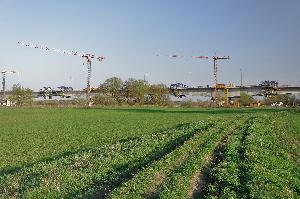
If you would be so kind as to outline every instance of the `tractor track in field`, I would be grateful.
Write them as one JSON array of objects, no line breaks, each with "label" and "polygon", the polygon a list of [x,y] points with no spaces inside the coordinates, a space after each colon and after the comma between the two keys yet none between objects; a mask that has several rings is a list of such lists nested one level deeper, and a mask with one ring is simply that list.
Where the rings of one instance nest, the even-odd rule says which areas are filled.
[{"label": "tractor track in field", "polygon": [[233,133],[233,131],[231,134],[227,134],[217,145],[212,154],[209,154],[204,157],[204,167],[200,170],[195,173],[195,175],[192,180],[192,189],[190,194],[189,195],[191,199],[197,198],[203,195],[207,186],[211,181],[212,180],[210,174],[212,169],[221,162],[222,162],[224,158],[223,155],[225,148],[231,137]]},{"label": "tractor track in field", "polygon": [[[12,175],[17,173],[27,168],[30,168],[42,163],[49,163],[62,159],[70,157],[75,155],[79,155],[89,151],[94,150],[94,147],[88,146],[81,148],[67,151],[56,155],[45,157],[42,158],[35,161],[10,167],[5,167],[0,169],[0,177],[7,175]],[[125,143],[132,140],[137,140],[140,138],[138,137],[127,137],[129,138],[122,139],[117,141],[113,143],[110,144],[113,145],[117,143]],[[179,129],[189,124],[190,123],[183,123],[185,124],[180,124],[173,127],[171,128],[178,129]],[[152,134],[155,134],[168,130],[167,127],[166,129],[162,129],[157,131],[152,132]]]},{"label": "tractor track in field", "polygon": [[[17,173],[22,171],[22,170],[30,168],[42,163],[46,163],[51,164],[51,163],[56,161],[74,156],[80,155],[84,153],[88,152],[92,150],[95,150],[95,148],[90,146],[86,146],[78,149],[70,150],[56,155],[45,157],[44,157],[35,161],[10,167],[5,167],[0,169],[0,177],[2,177],[6,175],[12,175],[17,174]],[[127,137],[129,138],[119,140],[110,144],[111,145],[113,145],[117,143],[125,143],[129,141],[141,139],[138,137]],[[184,126],[186,126],[190,124],[188,123],[183,123],[185,124],[180,124],[175,126],[171,128],[177,129],[184,128]],[[164,129],[152,132],[154,135],[158,133],[165,131],[169,129]]]},{"label": "tractor track in field", "polygon": [[[214,177],[210,174],[212,174],[212,170],[220,164],[224,159],[224,153],[228,144],[236,132],[236,130],[240,128],[242,125],[240,126],[238,125],[234,128],[228,133],[217,143],[215,148],[213,152],[204,157],[204,167],[196,172],[193,178],[192,179],[192,186],[188,198],[194,199],[195,198],[200,198],[204,197],[207,193],[207,189],[209,184],[213,184],[215,181]],[[243,121],[242,124],[247,123],[249,120],[245,121]]]},{"label": "tractor track in field", "polygon": [[[162,158],[170,153],[174,150],[182,145],[188,140],[192,138],[195,134],[206,131],[214,126],[213,123],[204,127],[203,129],[190,129],[193,127],[189,127],[190,123],[188,123],[183,125],[177,126],[173,129],[183,130],[188,132],[174,138],[163,144],[163,147],[152,150],[147,157],[138,158],[126,163],[113,166],[111,171],[109,171],[108,176],[110,176],[109,172],[118,174],[112,178],[109,178],[105,181],[97,182],[86,190],[86,188],[82,189],[78,194],[82,193],[84,194],[88,193],[87,198],[103,198],[107,196],[113,189],[119,186],[125,182],[129,180],[136,174],[145,167],[153,162],[158,160]],[[18,173],[22,173],[23,177],[21,178],[25,180],[20,190],[10,190],[19,195],[25,193],[27,189],[34,188],[31,186],[38,186],[42,181],[43,175],[32,175],[30,170],[37,165],[46,163],[48,164],[52,164],[52,162],[67,158],[84,154],[85,152],[97,150],[95,149],[86,149],[82,150],[75,151],[78,153],[69,153],[57,156],[30,164],[27,165],[8,172],[6,175],[18,175]],[[76,197],[73,193],[69,193],[65,196]],[[127,140],[123,140],[120,142],[127,142]],[[5,180],[5,173],[4,175],[2,180]],[[151,136],[147,139],[152,139]],[[33,184],[30,182],[36,182]],[[29,171],[30,173],[26,173]],[[99,187],[100,189],[96,188]]]},{"label": "tractor track in field", "polygon": [[[147,157],[146,160],[142,159],[137,159],[136,161],[130,162],[126,164],[121,165],[117,165],[112,168],[120,173],[116,180],[106,183],[104,187],[107,191],[111,187],[115,186],[119,183],[126,179],[128,179],[146,165],[161,158],[183,144],[185,141],[190,139],[193,135],[197,133],[197,130],[184,134],[166,143],[164,148],[156,150]],[[58,161],[75,156],[80,156],[87,152],[92,151],[99,150],[86,147],[82,149],[63,153],[56,156],[51,157],[47,157],[32,163],[29,163],[25,165],[8,169],[1,170],[1,174],[2,180],[5,180],[6,176],[14,175],[18,175],[18,173],[24,173],[25,170],[26,172],[23,178],[25,180],[22,186],[22,189],[18,191],[21,195],[27,188],[31,188],[32,183],[28,183],[28,187],[26,182],[31,182],[35,181],[35,186],[40,182],[43,177],[42,175],[27,173],[26,170],[30,170],[34,167],[40,164],[51,164],[54,162]],[[173,129],[179,129],[188,127],[189,123],[186,124],[178,125]],[[129,170],[127,172],[126,170],[127,167],[137,162],[142,164],[137,164]],[[125,143],[133,139],[130,137],[130,140],[122,140],[116,142],[118,143]],[[205,129],[210,128],[208,125]],[[0,188],[0,196],[1,194],[1,186]],[[155,134],[160,132],[154,132]],[[133,138],[134,139],[140,139],[138,138]],[[123,173],[124,169],[126,172]],[[164,132],[165,130],[161,131]]]},{"label": "tractor track in field", "polygon": [[[169,177],[173,175],[174,174],[172,172],[165,176],[164,180],[161,180],[160,183],[155,182],[155,186],[153,188],[152,186],[152,191],[149,191],[145,198],[148,199],[160,198],[159,197],[159,196],[162,190],[162,186],[163,184],[167,179]],[[174,173],[174,171],[182,169],[182,164],[190,158],[191,157],[187,154],[183,154],[182,156],[178,157],[178,158],[174,164],[175,165],[176,165],[172,170]],[[208,141],[205,141],[196,148],[200,148],[205,147],[208,143]]]},{"label": "tractor track in field", "polygon": [[226,136],[226,138],[222,140],[214,150],[212,155],[207,155],[203,158],[204,160],[204,167],[200,170],[196,172],[192,180],[192,190],[190,194],[189,195],[192,199],[200,197],[204,192],[207,185],[210,181],[210,174],[213,167],[218,164],[223,160],[223,156],[222,155],[225,149],[225,147],[227,142],[230,138]]},{"label": "tractor track in field", "polygon": [[246,198],[250,198],[250,191],[248,185],[247,187],[249,177],[248,174],[249,173],[247,165],[246,146],[246,142],[247,138],[249,135],[249,127],[251,126],[252,120],[249,120],[247,125],[245,129],[242,132],[242,136],[240,141],[240,145],[238,149],[239,156],[240,162],[238,169],[239,172],[238,173],[239,181],[240,183],[237,191],[240,196],[242,196],[242,195]]},{"label": "tractor track in field", "polygon": [[[158,161],[174,151],[174,150],[183,145],[189,140],[193,138],[197,133],[205,133],[208,129],[216,127],[209,126],[204,129],[200,130],[196,130],[190,133],[181,136],[169,142],[162,148],[160,148],[154,151],[146,158],[145,157],[141,158],[129,163],[121,165],[117,165],[114,170],[120,173],[114,180],[108,181],[104,183],[98,184],[97,183],[90,189],[94,190],[84,197],[91,198],[105,198],[109,196],[112,191],[133,178],[135,175],[154,162]],[[130,169],[126,171],[127,168],[131,168]]]},{"label": "tractor track in field", "polygon": [[[152,175],[153,179],[150,184],[147,183],[149,190],[145,189],[145,190],[141,196],[143,198],[159,198],[160,193],[163,191],[163,186],[162,186],[169,177],[172,176],[174,171],[178,172],[177,169],[181,170],[182,164],[182,163],[186,161],[189,157],[186,153],[182,156],[178,157],[178,158],[174,163],[174,168],[172,167],[170,171],[162,172],[158,171],[153,177]],[[215,133],[217,133],[219,128],[222,129],[220,125],[217,125],[213,127],[202,131],[205,131],[205,133],[209,131],[213,131],[214,133],[208,137],[206,138],[209,139],[205,141],[196,148],[200,148],[197,150],[201,150],[201,147],[206,146],[209,142],[210,137]],[[181,147],[187,143],[185,142],[180,145],[182,146],[175,147],[174,150],[170,151],[170,153],[179,147]],[[230,128],[227,130],[233,131],[236,127],[234,128]],[[194,138],[196,136],[192,136],[191,139],[187,140],[188,141]],[[128,180],[123,183],[125,183],[132,179],[128,179]],[[230,124],[230,121],[227,123]],[[227,129],[227,125],[225,125],[226,127]],[[121,188],[122,184],[120,184]],[[162,159],[163,157],[159,158]],[[119,187],[114,187],[117,188]]]}]

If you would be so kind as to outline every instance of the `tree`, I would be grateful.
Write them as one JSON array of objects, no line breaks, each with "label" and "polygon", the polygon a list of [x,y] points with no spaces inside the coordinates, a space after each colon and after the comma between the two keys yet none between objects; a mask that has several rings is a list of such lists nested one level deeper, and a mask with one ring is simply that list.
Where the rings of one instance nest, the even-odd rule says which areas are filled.
[{"label": "tree", "polygon": [[251,103],[253,102],[253,97],[243,92],[240,94],[240,98],[239,101],[242,107],[243,106],[247,106]]},{"label": "tree", "polygon": [[278,94],[280,95],[275,95],[267,97],[264,101],[266,105],[276,104],[283,103],[283,105],[288,106],[295,106],[297,105],[299,100],[298,101],[295,95],[287,94]]},{"label": "tree", "polygon": [[24,88],[19,84],[14,84],[12,88],[11,95],[7,98],[11,101],[17,105],[17,106],[21,106],[25,104],[25,103],[29,103],[32,102],[33,91],[32,90],[28,88]]},{"label": "tree", "polygon": [[145,101],[145,96],[147,93],[149,89],[149,85],[143,80],[137,80],[133,78],[129,78],[128,80],[124,82],[123,89],[124,89],[125,97],[128,99],[126,100],[130,100],[130,99],[139,103],[139,104],[143,104]]},{"label": "tree", "polygon": [[106,79],[104,83],[99,86],[100,91],[105,94],[113,98],[118,101],[120,100],[121,96],[121,91],[123,82],[122,82],[121,78],[115,77],[111,77],[113,78]]},{"label": "tree", "polygon": [[167,86],[163,84],[153,84],[155,85],[150,85],[149,90],[148,98],[148,102],[151,104],[160,105],[166,104],[169,100],[169,90]]}]

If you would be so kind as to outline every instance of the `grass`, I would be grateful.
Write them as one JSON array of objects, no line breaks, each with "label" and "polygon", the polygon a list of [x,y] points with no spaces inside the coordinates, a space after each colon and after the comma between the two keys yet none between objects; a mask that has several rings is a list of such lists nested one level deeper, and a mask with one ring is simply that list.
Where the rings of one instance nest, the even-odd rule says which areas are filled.
[{"label": "grass", "polygon": [[[134,108],[62,109],[0,109],[1,140],[0,151],[0,198],[14,197],[29,198],[92,198],[96,197],[131,198],[170,198],[197,197],[204,194],[208,199],[216,196],[214,190],[218,190],[218,197],[239,197],[243,194],[249,197],[299,197],[299,190],[300,146],[299,142],[300,122],[300,113],[296,111],[286,111],[282,113],[283,109],[216,109],[176,108]],[[222,149],[218,148],[221,143]]]},{"label": "grass", "polygon": [[139,112],[134,109],[128,110],[92,109],[87,110],[85,109],[0,109],[0,119],[1,133],[0,138],[1,142],[0,149],[0,171],[14,167],[18,167],[40,161],[45,161],[76,153],[79,151],[108,143],[112,143],[116,141],[138,136],[168,128],[181,124],[200,120],[208,117],[208,114],[171,112],[162,115],[157,109],[152,109],[147,112]]}]

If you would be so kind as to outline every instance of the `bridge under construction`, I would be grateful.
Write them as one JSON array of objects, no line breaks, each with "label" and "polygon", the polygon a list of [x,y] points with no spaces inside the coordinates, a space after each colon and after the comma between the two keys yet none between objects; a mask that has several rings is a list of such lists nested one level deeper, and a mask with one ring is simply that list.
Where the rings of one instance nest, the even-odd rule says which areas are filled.
[{"label": "bridge under construction", "polygon": [[300,94],[300,87],[296,86],[288,86],[273,88],[267,88],[260,86],[247,86],[243,87],[231,87],[217,88],[213,87],[201,88],[194,88],[190,87],[182,88],[170,88],[170,92],[175,96],[180,97],[189,96],[187,95],[198,96],[214,96],[215,89],[222,96],[226,96],[229,98],[239,97],[241,93],[245,93],[252,96],[263,96],[267,97],[272,95],[289,94]]},{"label": "bridge under construction", "polygon": [[[183,98],[188,96],[213,97],[217,90],[219,97],[224,97],[228,99],[233,98],[239,98],[242,92],[252,96],[261,96],[268,97],[274,95],[288,94],[295,95],[300,95],[300,86],[291,86],[271,87],[267,87],[260,85],[256,86],[230,87],[223,87],[223,86],[215,88],[216,87],[196,87],[198,88],[190,87],[179,86],[175,87],[174,85],[169,88],[170,94],[180,98]],[[55,96],[63,98],[70,98],[82,96],[83,97],[87,92],[83,90],[67,90],[61,91],[33,92],[33,97],[37,98],[41,97],[45,99],[50,99]],[[100,92],[95,89],[91,89],[91,95],[95,95]],[[7,91],[5,95],[10,95],[12,91]]]}]

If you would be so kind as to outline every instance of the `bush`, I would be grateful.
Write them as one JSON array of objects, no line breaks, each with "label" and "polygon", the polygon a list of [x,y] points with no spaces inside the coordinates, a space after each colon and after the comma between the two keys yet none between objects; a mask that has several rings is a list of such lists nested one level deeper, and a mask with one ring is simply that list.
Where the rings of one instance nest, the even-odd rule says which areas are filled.
[{"label": "bush", "polygon": [[276,95],[265,98],[264,103],[267,105],[276,104],[280,104],[278,103],[282,102],[284,106],[298,106],[296,105],[300,104],[300,100],[295,97],[294,95],[287,94],[283,94],[281,95]]},{"label": "bush", "polygon": [[39,106],[62,107],[81,107],[85,106],[86,102],[86,100],[81,98],[76,98],[72,100],[47,100],[33,101],[32,106]]},{"label": "bush", "polygon": [[116,99],[112,98],[113,97],[104,96],[100,94],[99,94],[97,95],[96,95],[92,97],[93,103],[95,105],[109,106],[113,106],[118,105],[118,101],[117,103]]},{"label": "bush", "polygon": [[32,90],[28,88],[24,88],[19,84],[14,84],[12,89],[11,94],[8,98],[10,100],[17,106],[28,105],[32,104],[33,98],[32,100],[33,92]]},{"label": "bush", "polygon": [[251,102],[252,104],[253,100],[253,97],[243,92],[240,94],[240,98],[239,101],[241,106],[249,106]]},{"label": "bush", "polygon": [[190,99],[185,101],[184,100],[181,104],[181,107],[188,108],[194,107],[193,106],[194,104],[192,100]]}]

